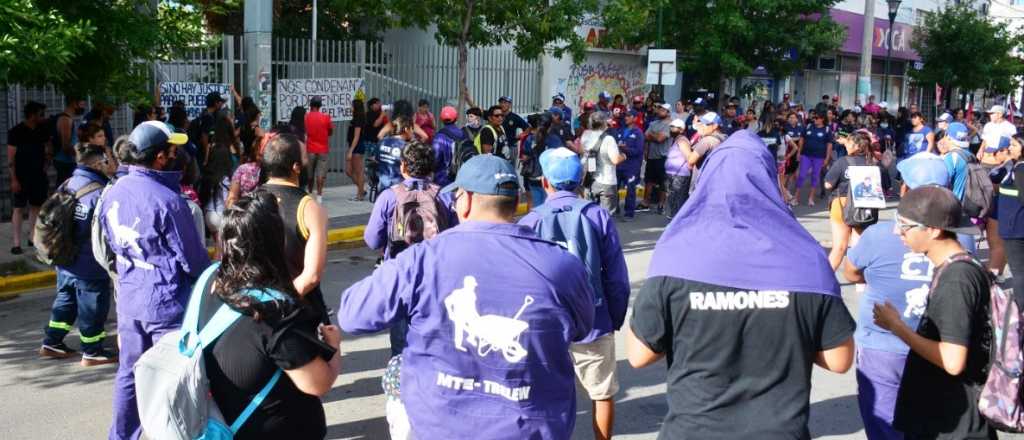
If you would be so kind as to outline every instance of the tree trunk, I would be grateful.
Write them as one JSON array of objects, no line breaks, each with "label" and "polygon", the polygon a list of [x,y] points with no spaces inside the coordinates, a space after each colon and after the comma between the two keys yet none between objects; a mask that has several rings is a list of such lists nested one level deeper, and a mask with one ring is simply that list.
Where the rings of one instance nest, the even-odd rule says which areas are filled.
[{"label": "tree trunk", "polygon": [[458,52],[458,81],[459,95],[457,107],[458,114],[463,118],[464,110],[464,104],[475,105],[468,87],[468,46],[469,32],[475,6],[476,0],[465,0],[466,12],[462,19],[462,28],[457,48]]}]

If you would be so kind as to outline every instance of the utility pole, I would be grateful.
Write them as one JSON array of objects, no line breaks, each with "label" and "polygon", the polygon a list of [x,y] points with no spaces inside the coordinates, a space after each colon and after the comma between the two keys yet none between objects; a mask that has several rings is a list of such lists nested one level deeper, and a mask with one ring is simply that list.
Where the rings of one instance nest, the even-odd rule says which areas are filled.
[{"label": "utility pole", "polygon": [[[664,6],[658,8],[657,23],[657,38],[656,45],[658,49],[663,49],[663,12]],[[660,83],[661,66],[659,63],[659,83],[655,86],[658,96],[664,99],[664,86]]]},{"label": "utility pole", "polygon": [[863,106],[866,104],[868,98],[871,94],[871,76],[873,45],[874,27],[875,18],[874,13],[875,0],[865,0],[865,8],[863,18],[862,50],[860,64],[860,69],[858,79],[857,91],[858,97],[863,96],[864,100],[859,104]]},{"label": "utility pole", "polygon": [[263,109],[260,125],[263,129],[268,130],[275,113],[273,104],[272,37],[272,18],[273,0],[247,0],[244,4],[244,31],[247,61],[245,65],[246,83],[248,87],[247,93],[252,96],[259,108]]},{"label": "utility pole", "polygon": [[312,5],[312,33],[311,37],[312,39],[311,44],[312,48],[311,53],[312,53],[311,68],[311,78],[316,78],[315,67],[316,69],[317,55],[317,25],[318,5],[317,0],[313,0]]}]

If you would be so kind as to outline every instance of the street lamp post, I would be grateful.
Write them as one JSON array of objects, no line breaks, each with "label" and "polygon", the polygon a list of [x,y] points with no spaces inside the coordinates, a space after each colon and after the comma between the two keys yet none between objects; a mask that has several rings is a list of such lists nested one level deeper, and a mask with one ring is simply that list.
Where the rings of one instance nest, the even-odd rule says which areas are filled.
[{"label": "street lamp post", "polygon": [[882,101],[888,101],[888,82],[890,69],[893,35],[894,21],[898,12],[901,0],[887,0],[888,8],[888,12],[889,26],[887,34],[887,53],[885,63],[885,68],[883,82]]}]

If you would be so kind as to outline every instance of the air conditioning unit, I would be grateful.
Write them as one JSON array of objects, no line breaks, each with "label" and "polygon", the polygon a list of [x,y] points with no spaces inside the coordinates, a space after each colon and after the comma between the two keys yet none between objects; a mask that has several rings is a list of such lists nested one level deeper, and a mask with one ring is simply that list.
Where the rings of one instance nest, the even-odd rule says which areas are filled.
[{"label": "air conditioning unit", "polygon": [[818,70],[832,71],[836,70],[837,62],[835,57],[827,57],[823,56],[818,58]]}]

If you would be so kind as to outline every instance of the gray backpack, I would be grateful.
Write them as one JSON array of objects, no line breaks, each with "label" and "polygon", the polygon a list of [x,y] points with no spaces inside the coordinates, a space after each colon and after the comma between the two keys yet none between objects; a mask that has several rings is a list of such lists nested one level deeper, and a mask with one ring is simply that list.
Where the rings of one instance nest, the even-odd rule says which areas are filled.
[{"label": "gray backpack", "polygon": [[[223,304],[202,329],[197,329],[202,298],[208,294],[211,282],[220,264],[215,262],[201,275],[193,290],[180,331],[166,334],[139,358],[134,367],[135,382],[140,422],[147,438],[166,440],[229,440],[255,411],[280,379],[283,370],[278,370],[231,425],[227,424],[213,399],[205,369],[203,349],[208,346],[238,319],[242,314]],[[247,294],[262,302],[287,299],[284,295],[272,290],[248,290]]]}]

